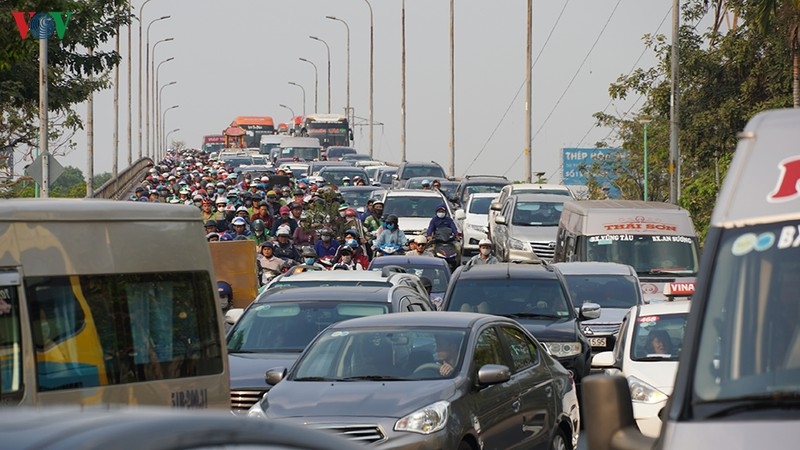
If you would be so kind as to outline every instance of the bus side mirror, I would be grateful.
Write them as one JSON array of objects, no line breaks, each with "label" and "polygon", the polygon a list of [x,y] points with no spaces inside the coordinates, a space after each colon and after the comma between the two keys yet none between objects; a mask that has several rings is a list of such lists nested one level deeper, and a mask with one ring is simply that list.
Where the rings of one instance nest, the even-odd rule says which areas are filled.
[{"label": "bus side mirror", "polygon": [[354,134],[352,128],[348,130],[349,140],[352,141],[354,140]]}]

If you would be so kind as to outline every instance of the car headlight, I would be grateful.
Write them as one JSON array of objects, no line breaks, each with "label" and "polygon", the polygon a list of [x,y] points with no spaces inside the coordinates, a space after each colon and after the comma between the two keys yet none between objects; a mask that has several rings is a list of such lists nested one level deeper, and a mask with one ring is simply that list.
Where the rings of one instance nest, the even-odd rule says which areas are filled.
[{"label": "car headlight", "polygon": [[478,232],[484,232],[486,227],[484,225],[474,224],[468,224],[467,227],[471,230]]},{"label": "car headlight", "polygon": [[261,405],[261,401],[257,401],[253,406],[251,406],[247,413],[247,417],[250,418],[267,419],[265,412]]},{"label": "car headlight", "polygon": [[629,376],[627,379],[630,389],[630,393],[632,401],[635,402],[651,404],[662,402],[667,400],[668,396],[659,390],[645,382],[633,376]]},{"label": "car headlight", "polygon": [[409,414],[395,422],[394,431],[408,431],[427,435],[438,431],[444,428],[448,420],[450,403],[446,401],[439,401]]},{"label": "car headlight", "polygon": [[546,342],[542,344],[544,344],[551,355],[557,358],[561,358],[566,357],[577,355],[581,353],[581,346],[580,342]]},{"label": "car headlight", "polygon": [[530,251],[530,250],[527,243],[523,241],[517,239],[511,238],[509,238],[509,247],[514,250]]}]

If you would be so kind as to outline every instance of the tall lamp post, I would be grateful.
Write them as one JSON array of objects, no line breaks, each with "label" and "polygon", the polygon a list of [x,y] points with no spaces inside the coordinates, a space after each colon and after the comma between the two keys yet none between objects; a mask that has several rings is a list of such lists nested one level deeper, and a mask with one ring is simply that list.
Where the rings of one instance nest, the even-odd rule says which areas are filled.
[{"label": "tall lamp post", "polygon": [[648,185],[648,150],[647,133],[647,129],[648,123],[650,123],[652,119],[644,119],[644,118],[637,121],[643,125],[643,150],[644,148],[643,157],[643,171],[644,169],[643,178],[643,187],[644,191],[643,198],[644,201],[648,201],[649,196]]},{"label": "tall lamp post", "polygon": [[[165,38],[155,42],[152,48],[152,53],[150,61],[151,84],[150,93],[151,109],[150,114],[153,120],[152,137],[153,146],[161,142],[157,136],[159,128],[158,127],[158,121],[157,112],[160,111],[157,107],[156,102],[156,94],[158,89],[156,67],[156,50],[159,43],[174,41],[174,38],[171,37]],[[150,149],[152,153],[156,153],[154,149]]]},{"label": "tall lamp post", "polygon": [[138,144],[139,148],[138,153],[138,158],[142,159],[142,143],[143,145],[142,136],[142,21],[144,8],[151,0],[146,0],[139,9],[138,26],[138,103]]},{"label": "tall lamp post", "polygon": [[283,104],[279,104],[279,107],[281,107],[289,110],[292,120],[295,116],[295,114],[292,108],[288,107],[288,106]]},{"label": "tall lamp post", "polygon": [[401,5],[401,162],[406,162],[406,80],[406,61],[405,38],[405,0],[402,0]]},{"label": "tall lamp post", "polygon": [[326,41],[314,36],[309,36],[310,39],[315,40],[321,42],[325,45],[327,52],[327,113],[330,114],[331,110],[331,70],[330,47]]},{"label": "tall lamp post", "polygon": [[346,80],[346,116],[348,119],[348,124],[352,127],[352,120],[350,102],[350,31],[349,26],[347,22],[334,16],[326,16],[326,18],[332,20],[340,22],[344,24],[346,28],[346,55],[347,53],[346,72],[347,75]]},{"label": "tall lamp post", "polygon": [[302,95],[303,101],[302,100],[303,110],[303,115],[305,118],[306,112],[306,94],[305,90],[303,86],[297,83],[291,81],[287,84],[299,87],[302,91]]},{"label": "tall lamp post", "polygon": [[369,84],[369,154],[371,158],[373,155],[373,94],[374,90],[373,86],[374,64],[374,33],[373,10],[369,0],[365,0],[369,8],[370,18],[370,41]]},{"label": "tall lamp post", "polygon": [[150,141],[149,137],[150,133],[150,113],[149,115],[150,107],[150,73],[149,69],[150,65],[150,27],[156,22],[168,19],[172,16],[166,15],[153,20],[148,24],[146,32],[146,56],[144,68],[146,73],[145,94],[146,103],[145,116],[146,127],[145,132],[145,149],[149,154],[150,145]]},{"label": "tall lamp post", "polygon": [[[161,103],[162,93],[164,89],[169,86],[177,84],[176,80],[171,82],[164,85],[159,88],[158,93],[156,97],[158,107],[157,111],[161,111]],[[155,126],[155,132],[154,141],[161,142],[161,138],[163,137],[163,124],[160,123]]]},{"label": "tall lamp post", "polygon": [[[155,87],[153,91],[154,99],[153,103],[154,103],[153,111],[160,111],[161,104],[160,103],[160,87],[159,78],[161,65],[162,65],[175,59],[173,56],[162,61],[156,66],[154,74],[155,83],[154,84]],[[156,115],[154,118],[155,121],[154,126],[154,142],[160,142],[158,134],[160,130],[159,125],[158,118]],[[155,53],[153,56],[155,57]]]},{"label": "tall lamp post", "polygon": [[169,138],[170,135],[176,132],[180,131],[180,128],[176,128],[167,133],[166,134],[164,140],[165,144],[168,142]]},{"label": "tall lamp post", "polygon": [[[166,114],[169,111],[175,109],[179,107],[179,105],[174,105],[164,110],[161,120],[162,127],[164,127]],[[160,153],[161,154],[165,155],[166,149],[166,144],[162,142],[162,149]]]},{"label": "tall lamp post", "polygon": [[318,73],[317,66],[311,61],[304,58],[299,58],[299,60],[310,64],[313,66],[315,74],[315,95],[314,100],[315,112],[318,112]]}]

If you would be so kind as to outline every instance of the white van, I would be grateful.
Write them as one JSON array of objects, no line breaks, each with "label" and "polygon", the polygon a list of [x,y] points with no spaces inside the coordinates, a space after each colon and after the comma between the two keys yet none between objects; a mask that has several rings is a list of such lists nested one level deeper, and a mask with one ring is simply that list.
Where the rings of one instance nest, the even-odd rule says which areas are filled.
[{"label": "white van", "polygon": [[179,408],[229,408],[229,376],[225,346],[222,338],[223,322],[208,245],[197,209],[193,206],[85,199],[17,199],[0,201],[0,405],[100,404],[105,403],[167,406]]},{"label": "white van", "polygon": [[553,262],[589,261],[614,262],[631,265],[636,271],[640,280],[644,302],[664,301],[692,297],[699,264],[699,253],[696,233],[689,212],[675,205],[665,203],[630,200],[571,200],[565,202],[560,218]]},{"label": "white van", "polygon": [[272,154],[272,149],[279,147],[282,139],[286,137],[286,135],[276,134],[271,135],[262,135],[260,139],[259,152],[261,155],[265,155],[269,157],[271,161],[273,161]]},{"label": "white van", "polygon": [[282,158],[283,160],[297,158],[304,161],[316,161],[320,159],[322,152],[322,148],[320,145],[319,139],[307,137],[286,137],[284,136],[280,144],[280,152],[275,161],[277,164]]},{"label": "white van", "polygon": [[[800,437],[800,278],[800,109],[786,109],[760,113],[751,119],[743,132],[714,209],[705,243],[700,275],[691,307],[673,391],[669,402],[660,415],[663,421],[659,439],[643,437],[634,424],[631,403],[632,390],[624,378],[602,376],[586,379],[583,384],[583,408],[590,450],[744,448],[797,448]],[[658,392],[640,390],[635,394],[642,399],[658,397]]]}]

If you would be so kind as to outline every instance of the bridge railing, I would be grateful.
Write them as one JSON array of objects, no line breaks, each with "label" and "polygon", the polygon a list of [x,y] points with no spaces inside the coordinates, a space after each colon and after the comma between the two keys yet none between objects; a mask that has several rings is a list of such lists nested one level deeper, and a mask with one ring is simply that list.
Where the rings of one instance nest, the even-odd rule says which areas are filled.
[{"label": "bridge railing", "polygon": [[154,163],[152,159],[145,157],[135,162],[129,167],[118,173],[118,176],[109,180],[92,193],[94,198],[120,200],[124,200],[130,193],[136,183],[141,182],[144,178],[144,172],[149,165]]}]

